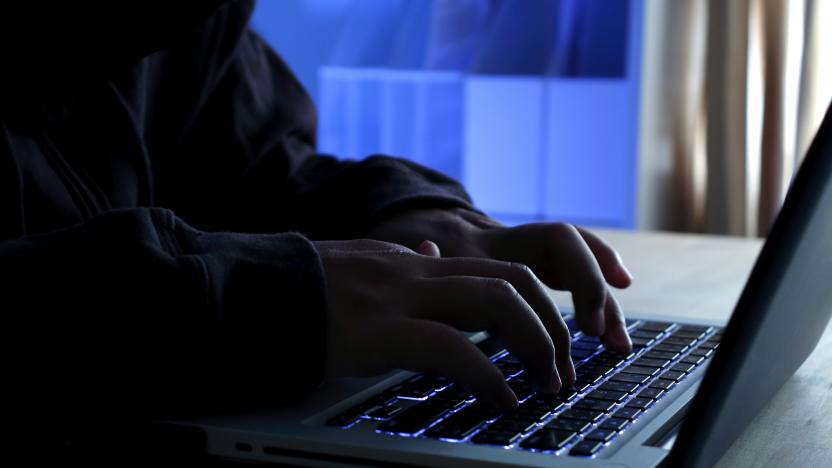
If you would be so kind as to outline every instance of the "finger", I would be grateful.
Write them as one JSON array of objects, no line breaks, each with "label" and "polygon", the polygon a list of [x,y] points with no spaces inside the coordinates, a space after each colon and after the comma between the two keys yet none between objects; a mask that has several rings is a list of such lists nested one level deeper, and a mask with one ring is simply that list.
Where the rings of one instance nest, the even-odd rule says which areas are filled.
[{"label": "finger", "polygon": [[510,259],[529,265],[545,284],[553,288],[567,290],[572,293],[578,327],[585,333],[592,336],[602,336],[605,327],[603,310],[606,292],[606,283],[602,272],[592,252],[575,227],[569,224],[557,223],[555,224],[530,224],[504,230],[495,230],[482,239],[486,249],[496,257]]},{"label": "finger", "polygon": [[522,264],[505,262],[490,259],[452,258],[434,263],[431,274],[438,276],[475,276],[502,279],[510,283],[527,303],[543,325],[555,347],[555,354],[559,376],[565,383],[570,384],[574,381],[574,368],[570,356],[571,338],[567,327],[548,291],[531,269]]},{"label": "finger", "polygon": [[352,254],[365,252],[370,253],[398,253],[413,254],[412,250],[402,245],[389,242],[379,241],[371,239],[355,239],[347,241],[316,241],[316,247],[319,249],[325,249],[328,255],[336,255],[340,253],[347,254]]},{"label": "finger", "polygon": [[419,372],[435,373],[445,375],[473,393],[476,397],[503,409],[509,410],[517,408],[518,400],[506,383],[502,372],[472,343],[459,331],[447,325],[432,321],[407,319],[393,322],[386,329],[383,346],[393,367]]},{"label": "finger", "polygon": [[547,244],[549,264],[546,271],[552,273],[550,280],[554,283],[561,285],[572,293],[576,319],[579,329],[590,336],[601,336],[605,331],[604,308],[607,287],[601,270],[592,252],[575,227],[567,224],[559,224],[551,227],[551,233]]},{"label": "finger", "polygon": [[[503,279],[466,276],[452,276],[422,280],[417,287],[416,301],[412,302],[412,316],[438,321],[466,331],[487,331],[502,340],[509,350],[523,362],[532,382],[542,390],[552,392],[559,390],[561,383],[555,364],[555,348],[548,332],[532,308],[509,282]],[[568,348],[563,355],[569,356]]]},{"label": "finger", "polygon": [[612,293],[608,289],[605,307],[605,321],[606,329],[604,335],[601,336],[601,341],[607,349],[623,353],[629,353],[632,349],[632,343],[626,328],[625,319],[621,307]]},{"label": "finger", "polygon": [[589,247],[596,259],[607,282],[613,286],[620,288],[627,288],[632,282],[632,276],[625,266],[618,252],[605,241],[593,233],[585,229],[575,226],[578,232]]},{"label": "finger", "polygon": [[425,240],[417,247],[416,252],[420,254],[433,257],[441,257],[441,253],[438,245],[433,242],[429,240]]}]

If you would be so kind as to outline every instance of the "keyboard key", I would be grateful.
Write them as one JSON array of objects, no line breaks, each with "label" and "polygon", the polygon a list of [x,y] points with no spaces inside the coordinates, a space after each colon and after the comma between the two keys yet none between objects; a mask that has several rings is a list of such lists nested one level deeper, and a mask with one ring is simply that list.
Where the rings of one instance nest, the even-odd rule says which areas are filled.
[{"label": "keyboard key", "polygon": [[651,346],[655,341],[654,339],[638,338],[632,338],[631,341],[633,348],[645,348]]},{"label": "keyboard key", "polygon": [[550,412],[555,412],[561,409],[565,404],[565,400],[561,397],[557,395],[552,395],[540,393],[537,393],[527,400],[525,404],[533,405],[536,407],[544,408]]},{"label": "keyboard key", "polygon": [[381,394],[376,395],[353,407],[348,409],[329,419],[325,424],[335,427],[344,427],[349,426],[354,423],[363,416],[389,404],[395,400],[395,395],[388,392],[382,392]]},{"label": "keyboard key", "polygon": [[[619,391],[605,390],[599,388],[587,394],[586,398],[598,400],[605,400],[615,402],[619,402],[623,400],[627,397],[628,393],[624,391]],[[611,383],[617,383],[615,382],[608,382]]]},{"label": "keyboard key", "polygon": [[585,391],[589,388],[591,384],[584,381],[579,382],[577,380],[565,394],[574,394],[574,396],[568,399],[571,399],[578,394]]},{"label": "keyboard key", "polygon": [[617,430],[601,429],[597,429],[585,436],[585,439],[593,440],[601,442],[607,442],[613,438],[614,438],[617,433]]},{"label": "keyboard key", "polygon": [[719,343],[717,342],[705,341],[707,342],[701,343],[698,347],[698,348],[703,349],[716,349],[719,345]]},{"label": "keyboard key", "polygon": [[482,444],[504,446],[511,445],[522,437],[522,434],[518,433],[514,433],[486,428],[475,435],[470,441],[476,444]]},{"label": "keyboard key", "polygon": [[471,413],[476,415],[486,421],[493,421],[503,414],[499,409],[494,406],[490,404],[479,401],[477,401],[464,409],[468,410]]},{"label": "keyboard key", "polygon": [[537,423],[541,422],[549,417],[551,413],[549,410],[542,407],[531,408],[521,409],[514,412],[507,413],[502,417],[517,421],[523,421],[531,423]]},{"label": "keyboard key", "polygon": [[576,370],[576,382],[583,384],[592,385],[600,381],[603,377],[600,375],[596,375],[591,372],[581,372],[580,370]]},{"label": "keyboard key", "polygon": [[696,348],[689,353],[689,355],[696,356],[709,357],[712,353],[713,355],[713,350],[711,349]]},{"label": "keyboard key", "polygon": [[647,408],[653,404],[654,400],[646,398],[641,398],[637,397],[632,399],[627,403],[626,408],[634,408],[638,409],[643,410]]},{"label": "keyboard key", "polygon": [[567,445],[575,439],[575,432],[555,430],[556,429],[543,428],[533,434],[519,445],[524,448],[545,451],[556,451],[561,449]]},{"label": "keyboard key", "polygon": [[378,407],[370,411],[366,414],[369,419],[380,420],[384,421],[391,418],[402,411],[402,407],[395,405],[388,405],[384,406]]},{"label": "keyboard key", "polygon": [[638,384],[634,383],[611,381],[607,381],[598,387],[598,389],[606,391],[617,392],[622,392],[631,393],[638,388]]},{"label": "keyboard key", "polygon": [[418,374],[395,386],[388,390],[401,398],[406,398],[421,399],[427,397],[436,391],[446,388],[450,385],[450,381],[444,377],[425,374]]},{"label": "keyboard key", "polygon": [[597,441],[591,440],[586,439],[574,445],[571,449],[569,453],[574,456],[590,456],[596,453],[603,445],[603,443]]},{"label": "keyboard key", "polygon": [[614,431],[618,431],[626,427],[630,423],[628,419],[615,417],[611,417],[599,424],[598,428]]},{"label": "keyboard key", "polygon": [[562,419],[558,417],[550,421],[545,427],[558,430],[563,430],[578,433],[582,432],[591,427],[591,423],[585,421],[570,419]]},{"label": "keyboard key", "polygon": [[667,371],[660,376],[663,379],[673,380],[678,382],[679,381],[683,379],[686,374],[684,372],[672,371]]},{"label": "keyboard key", "polygon": [[653,359],[657,359],[672,360],[676,359],[679,355],[678,351],[666,352],[668,351],[662,351],[650,350],[642,356]]},{"label": "keyboard key", "polygon": [[685,338],[689,338],[693,340],[698,340],[705,337],[706,333],[704,332],[690,331],[682,330],[678,330],[671,335],[673,336]]},{"label": "keyboard key", "polygon": [[627,361],[621,357],[616,357],[615,355],[606,353],[602,353],[597,355],[587,362],[597,364],[602,364],[612,368],[615,368]]},{"label": "keyboard key", "polygon": [[622,369],[621,372],[628,374],[634,374],[643,375],[651,377],[659,373],[659,369],[651,367],[646,367],[631,365]]},{"label": "keyboard key", "polygon": [[663,359],[653,359],[642,357],[635,360],[632,365],[635,365],[645,367],[662,368],[668,365],[670,361]]},{"label": "keyboard key", "polygon": [[449,406],[456,405],[463,402],[474,400],[474,395],[461,387],[452,384],[451,386],[435,394],[431,399],[431,401],[447,403]]},{"label": "keyboard key", "polygon": [[569,388],[563,388],[559,391],[558,396],[564,401],[570,401],[574,399],[578,394],[580,392],[587,388],[577,388],[574,386]]},{"label": "keyboard key", "polygon": [[628,360],[636,356],[636,352],[631,352],[628,354],[621,353],[605,350],[597,355],[594,359],[608,359],[612,358],[615,359]]},{"label": "keyboard key", "polygon": [[565,411],[558,416],[559,418],[568,419],[572,419],[591,422],[594,422],[598,420],[602,417],[604,413],[599,411],[587,410],[583,410],[575,408],[570,409]]},{"label": "keyboard key", "polygon": [[326,421],[326,426],[337,427],[345,427],[349,426],[353,424],[359,420],[363,414],[363,412],[353,412],[349,411],[338,414],[332,417]]},{"label": "keyboard key", "polygon": [[457,440],[465,439],[486,421],[478,411],[471,405],[450,416],[429,429],[425,434],[427,437]]},{"label": "keyboard key", "polygon": [[632,383],[641,384],[647,381],[650,377],[645,375],[626,373],[620,373],[612,376],[610,379],[612,381]]},{"label": "keyboard key", "polygon": [[649,339],[653,340],[660,336],[662,332],[642,329],[641,328],[629,334],[631,338],[642,338]]},{"label": "keyboard key", "polygon": [[643,330],[661,332],[665,332],[669,330],[675,324],[666,322],[645,321],[637,327],[637,330]]},{"label": "keyboard key", "polygon": [[521,435],[529,432],[537,428],[537,425],[532,422],[514,420],[509,418],[504,417],[489,425],[487,430],[503,432],[507,434],[517,434]]},{"label": "keyboard key", "polygon": [[696,367],[692,364],[681,363],[677,363],[670,368],[671,371],[679,372],[683,373],[687,373],[693,370]]},{"label": "keyboard key", "polygon": [[444,415],[451,409],[447,405],[434,402],[429,400],[415,405],[405,410],[393,418],[379,425],[378,430],[385,432],[389,432],[403,434],[415,434],[428,425]]},{"label": "keyboard key", "polygon": [[639,409],[635,408],[626,407],[619,410],[611,415],[615,418],[618,418],[630,420],[633,420],[643,412]]},{"label": "keyboard key", "polygon": [[686,337],[678,336],[674,334],[667,338],[662,341],[662,344],[671,344],[680,345],[685,347],[690,346],[698,340]]},{"label": "keyboard key", "polygon": [[587,339],[590,338],[595,338],[593,337],[583,337],[573,342],[572,341],[571,349],[584,349],[595,350],[599,348],[600,342],[596,339]]},{"label": "keyboard key", "polygon": [[521,405],[517,410],[505,413],[501,419],[502,420],[509,420],[530,423],[534,423],[543,420],[549,415],[549,411],[547,408],[539,406],[527,405],[528,400]]},{"label": "keyboard key", "polygon": [[603,412],[607,412],[615,407],[615,402],[611,401],[603,400],[596,400],[585,398],[573,405],[573,408],[584,410],[596,411]]},{"label": "keyboard key", "polygon": [[650,388],[654,388],[663,390],[667,391],[669,389],[674,385],[675,385],[675,381],[661,378],[659,378],[652,382],[649,386]]},{"label": "keyboard key", "polygon": [[588,373],[599,376],[604,376],[610,373],[614,368],[614,366],[604,365],[606,364],[597,363],[593,360],[591,360],[576,369],[576,372]]},{"label": "keyboard key", "polygon": [[712,327],[708,326],[692,325],[682,325],[678,330],[680,331],[706,333],[712,330]]},{"label": "keyboard key", "polygon": [[697,365],[701,364],[704,360],[705,358],[701,356],[696,356],[688,355],[678,362],[696,365]]},{"label": "keyboard key", "polygon": [[681,353],[687,350],[689,346],[679,344],[661,343],[661,344],[654,346],[651,351],[655,351],[673,353]]},{"label": "keyboard key", "polygon": [[661,389],[653,388],[646,388],[640,392],[637,396],[639,398],[643,398],[656,400],[664,395],[665,391]]}]

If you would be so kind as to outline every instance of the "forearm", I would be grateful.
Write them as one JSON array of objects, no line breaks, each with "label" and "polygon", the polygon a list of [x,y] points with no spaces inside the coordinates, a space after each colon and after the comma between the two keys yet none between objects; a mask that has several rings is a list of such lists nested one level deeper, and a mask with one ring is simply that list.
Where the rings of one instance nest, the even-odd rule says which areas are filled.
[{"label": "forearm", "polygon": [[[320,263],[313,245],[299,234],[251,235],[194,231],[166,210],[135,209],[108,214],[83,225],[58,232],[0,243],[0,275],[4,291],[5,342],[17,354],[6,378],[20,410],[34,418],[54,413],[55,425],[82,423],[108,417],[169,417],[200,414],[255,405],[272,404],[309,390],[322,379],[325,344],[325,293]],[[305,356],[301,359],[287,359],[288,353]]]}]

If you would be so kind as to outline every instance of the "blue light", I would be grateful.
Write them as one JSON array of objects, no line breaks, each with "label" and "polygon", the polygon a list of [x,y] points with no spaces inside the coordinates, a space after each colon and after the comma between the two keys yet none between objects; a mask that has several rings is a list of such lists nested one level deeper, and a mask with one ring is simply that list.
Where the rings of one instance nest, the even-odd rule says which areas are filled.
[{"label": "blue light", "polygon": [[[361,158],[378,153],[405,157],[463,181],[480,209],[508,224],[554,219],[589,225],[626,228],[635,227],[637,147],[643,0],[545,0],[515,3],[507,1],[450,3],[395,0],[299,0],[259,3],[252,20],[253,27],[285,58],[319,106],[319,150],[342,157]],[[471,8],[465,15],[453,9]]]}]

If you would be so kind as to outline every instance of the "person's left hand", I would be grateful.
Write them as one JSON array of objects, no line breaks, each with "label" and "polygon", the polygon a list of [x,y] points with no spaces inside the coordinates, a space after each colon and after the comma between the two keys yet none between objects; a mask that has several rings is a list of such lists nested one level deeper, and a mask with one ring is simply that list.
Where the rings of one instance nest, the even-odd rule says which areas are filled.
[{"label": "person's left hand", "polygon": [[605,347],[614,351],[630,352],[631,346],[621,309],[608,287],[625,288],[631,284],[633,278],[624,266],[618,253],[599,237],[582,228],[562,223],[536,223],[507,228],[490,218],[469,210],[459,209],[432,209],[408,211],[387,219],[375,226],[368,234],[369,238],[397,243],[429,255],[453,257],[487,257],[526,265],[548,286],[555,289],[571,291],[573,298],[578,329],[591,336],[600,336]]}]

